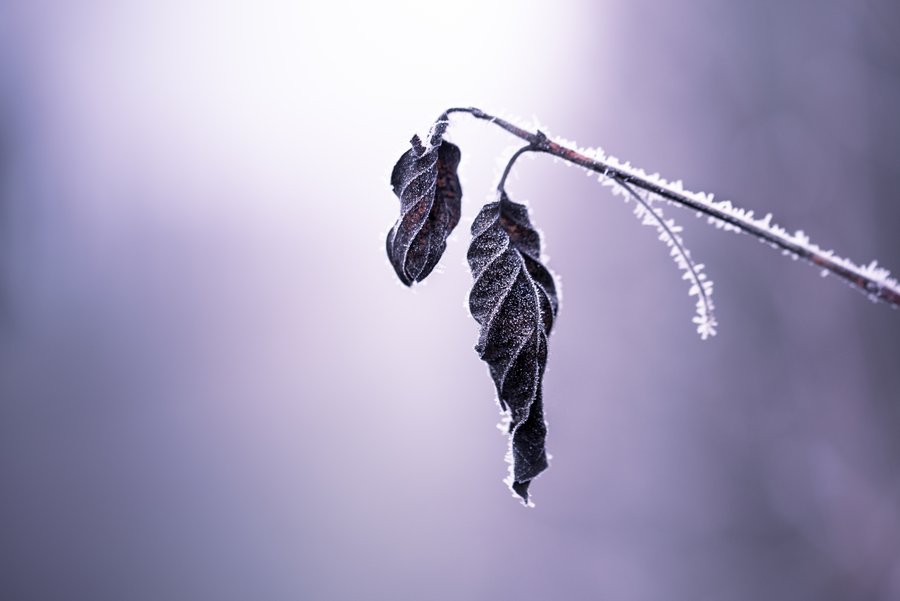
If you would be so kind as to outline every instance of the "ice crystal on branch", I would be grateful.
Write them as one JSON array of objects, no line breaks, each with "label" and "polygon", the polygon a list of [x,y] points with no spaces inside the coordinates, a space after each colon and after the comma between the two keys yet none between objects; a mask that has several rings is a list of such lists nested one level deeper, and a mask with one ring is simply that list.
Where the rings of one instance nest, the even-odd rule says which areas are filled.
[{"label": "ice crystal on branch", "polygon": [[635,191],[630,185],[612,180],[625,195],[626,201],[630,198],[635,201],[634,213],[643,225],[653,226],[658,231],[658,239],[669,247],[671,257],[682,274],[682,279],[687,280],[689,284],[689,296],[696,296],[696,314],[692,321],[696,324],[698,333],[703,340],[715,335],[717,325],[712,298],[713,282],[703,273],[704,265],[693,262],[689,250],[685,247],[679,232],[683,230],[671,219],[665,219],[661,208],[653,205],[652,197]]}]

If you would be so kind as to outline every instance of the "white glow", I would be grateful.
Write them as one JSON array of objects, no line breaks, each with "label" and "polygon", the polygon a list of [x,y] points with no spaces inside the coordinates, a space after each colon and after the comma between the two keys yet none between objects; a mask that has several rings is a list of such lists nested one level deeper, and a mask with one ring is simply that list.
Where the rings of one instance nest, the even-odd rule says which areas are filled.
[{"label": "white glow", "polygon": [[[80,159],[83,174],[93,170],[108,177],[111,161],[136,166],[154,182],[176,179],[180,188],[205,188],[211,180],[252,188],[263,203],[277,199],[274,188],[292,186],[300,164],[316,163],[314,177],[331,170],[332,158],[366,139],[374,140],[387,131],[403,139],[448,106],[482,104],[501,111],[534,86],[537,73],[548,91],[554,84],[546,74],[564,77],[567,61],[559,46],[522,37],[521,44],[511,43],[516,31],[572,28],[576,15],[532,2],[479,2],[463,0],[451,4],[395,0],[387,2],[313,3],[282,0],[217,2],[212,0],[166,1],[124,6],[98,1],[67,13],[43,12],[35,19],[54,32],[54,46],[44,52],[42,69],[62,117],[64,136],[90,142]],[[523,110],[533,110],[531,101],[522,100]]]}]

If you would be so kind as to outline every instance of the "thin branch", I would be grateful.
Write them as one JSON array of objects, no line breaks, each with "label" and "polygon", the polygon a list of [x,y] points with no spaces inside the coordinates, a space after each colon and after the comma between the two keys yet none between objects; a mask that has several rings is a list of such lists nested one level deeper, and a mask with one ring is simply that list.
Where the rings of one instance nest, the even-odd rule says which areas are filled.
[{"label": "thin branch", "polygon": [[663,215],[652,207],[650,203],[639,195],[631,185],[614,180],[621,187],[648,213],[661,233],[661,239],[675,249],[676,264],[685,271],[692,287],[696,287],[699,300],[697,308],[698,316],[694,318],[698,326],[698,331],[704,339],[716,333],[717,321],[714,314],[714,308],[710,294],[712,289],[710,282],[700,275],[700,266],[696,265],[674,229],[667,224]]},{"label": "thin branch", "polygon": [[680,183],[674,184],[632,168],[609,157],[594,158],[551,140],[540,131],[531,132],[476,108],[457,108],[446,110],[444,116],[454,113],[466,113],[478,119],[489,121],[529,144],[528,150],[546,153],[614,180],[620,184],[629,184],[679,205],[693,209],[712,218],[720,227],[732,228],[752,235],[762,241],[837,275],[867,294],[870,299],[883,301],[900,308],[900,284],[874,262],[865,267],[861,267],[813,244],[800,231],[791,236],[785,229],[770,223],[771,216],[755,220],[752,213],[732,206],[727,202],[714,202],[711,195],[692,193],[681,189]]}]

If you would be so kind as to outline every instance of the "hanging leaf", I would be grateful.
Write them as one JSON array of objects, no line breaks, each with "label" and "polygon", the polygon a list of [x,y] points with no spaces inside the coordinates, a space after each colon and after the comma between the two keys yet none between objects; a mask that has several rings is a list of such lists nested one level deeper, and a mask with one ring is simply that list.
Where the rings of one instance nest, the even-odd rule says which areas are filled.
[{"label": "hanging leaf", "polygon": [[411,141],[412,148],[401,156],[392,171],[391,184],[401,203],[401,214],[387,236],[386,245],[388,257],[401,281],[408,286],[423,279],[434,269],[446,247],[446,240],[460,219],[462,193],[457,171],[460,159],[460,148],[442,139],[448,124],[445,114],[432,127],[425,145],[417,134]]},{"label": "hanging leaf", "polygon": [[476,351],[487,364],[496,388],[501,408],[509,413],[509,430],[512,462],[509,485],[527,504],[529,482],[548,466],[545,446],[546,430],[542,402],[542,381],[547,359],[547,339],[558,309],[558,297],[552,275],[540,260],[540,236],[531,224],[526,206],[511,201],[502,191],[500,200],[484,206],[472,225],[473,237],[467,258],[475,281],[469,298],[470,312],[481,326]]}]

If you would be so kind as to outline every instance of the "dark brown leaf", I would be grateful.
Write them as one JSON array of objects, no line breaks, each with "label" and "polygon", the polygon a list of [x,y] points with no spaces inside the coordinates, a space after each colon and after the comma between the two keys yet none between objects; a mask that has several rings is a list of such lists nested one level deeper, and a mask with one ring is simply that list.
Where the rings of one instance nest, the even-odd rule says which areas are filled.
[{"label": "dark brown leaf", "polygon": [[548,466],[545,448],[546,427],[542,403],[542,381],[547,359],[547,339],[558,309],[558,298],[553,278],[540,259],[540,236],[531,224],[526,206],[511,201],[503,191],[499,201],[484,206],[472,225],[473,238],[468,253],[468,260],[475,281],[469,298],[470,311],[481,327],[476,350],[489,367],[502,409],[509,412],[512,464],[510,486],[527,503],[529,482]]},{"label": "dark brown leaf", "polygon": [[427,143],[423,143],[417,134],[411,141],[412,148],[401,156],[392,171],[391,184],[401,203],[401,214],[387,236],[386,245],[388,257],[401,281],[408,286],[423,279],[434,269],[446,247],[446,240],[460,219],[462,193],[457,171],[460,158],[460,148],[442,139],[448,124],[446,116],[442,116],[431,129]]}]

